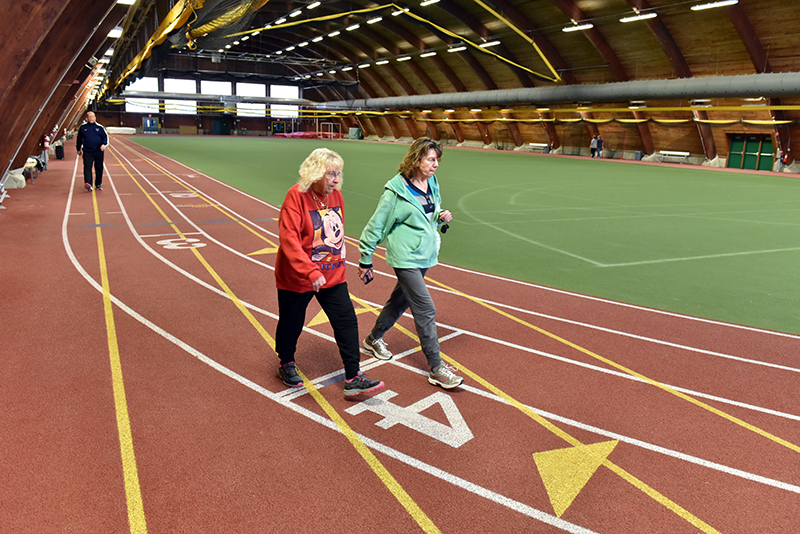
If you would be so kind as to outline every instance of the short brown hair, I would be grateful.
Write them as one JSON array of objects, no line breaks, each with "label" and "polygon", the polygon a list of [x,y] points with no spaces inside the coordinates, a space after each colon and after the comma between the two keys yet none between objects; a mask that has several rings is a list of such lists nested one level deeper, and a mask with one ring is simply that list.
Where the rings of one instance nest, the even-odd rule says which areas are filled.
[{"label": "short brown hair", "polygon": [[398,170],[398,172],[407,178],[412,178],[426,154],[432,149],[436,152],[438,158],[442,157],[442,147],[438,142],[432,139],[424,137],[416,139],[411,145],[405,157]]}]

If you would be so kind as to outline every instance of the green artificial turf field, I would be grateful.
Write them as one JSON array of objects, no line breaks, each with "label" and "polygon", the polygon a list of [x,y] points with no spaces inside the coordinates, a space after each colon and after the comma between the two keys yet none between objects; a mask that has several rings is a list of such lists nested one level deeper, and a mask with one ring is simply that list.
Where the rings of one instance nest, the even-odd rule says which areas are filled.
[{"label": "green artificial turf field", "polygon": [[[442,188],[443,206],[453,212],[455,219],[443,240],[441,262],[553,287],[681,313],[786,332],[800,333],[798,262],[800,258],[800,181],[791,175],[779,176],[736,173],[686,166],[680,168],[632,163],[446,147],[437,175]],[[343,155],[347,235],[357,237],[375,207],[384,183],[393,176],[409,145],[404,144],[241,137],[181,136],[136,136],[135,141],[278,206],[290,186],[296,182],[299,164],[315,147],[326,146]]]}]

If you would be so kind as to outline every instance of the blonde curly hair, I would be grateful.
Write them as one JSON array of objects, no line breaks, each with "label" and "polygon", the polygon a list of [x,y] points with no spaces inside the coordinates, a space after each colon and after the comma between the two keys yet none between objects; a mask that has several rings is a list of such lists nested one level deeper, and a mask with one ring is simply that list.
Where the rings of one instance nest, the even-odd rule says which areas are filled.
[{"label": "blonde curly hair", "polygon": [[[318,148],[313,151],[304,161],[301,165],[299,171],[300,178],[297,183],[300,192],[306,192],[315,183],[322,179],[327,171],[334,168],[343,169],[344,164],[343,159],[338,153],[326,148]],[[339,191],[343,182],[341,178],[336,187]]]}]

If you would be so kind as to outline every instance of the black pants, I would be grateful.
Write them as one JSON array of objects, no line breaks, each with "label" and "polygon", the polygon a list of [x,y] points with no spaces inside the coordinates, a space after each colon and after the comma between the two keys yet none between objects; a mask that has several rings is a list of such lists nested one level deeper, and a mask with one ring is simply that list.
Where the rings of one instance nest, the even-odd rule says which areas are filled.
[{"label": "black pants", "polygon": [[99,150],[97,151],[89,151],[83,150],[83,161],[84,177],[85,183],[92,185],[92,168],[94,165],[95,173],[94,187],[98,187],[102,185],[103,172],[104,152]]},{"label": "black pants", "polygon": [[305,322],[306,309],[314,295],[330,321],[344,366],[346,379],[351,379],[357,375],[360,367],[360,359],[358,329],[358,324],[346,282],[330,288],[322,289],[317,293],[313,291],[302,293],[278,289],[279,316],[275,338],[276,350],[282,364],[294,361],[297,342]]}]

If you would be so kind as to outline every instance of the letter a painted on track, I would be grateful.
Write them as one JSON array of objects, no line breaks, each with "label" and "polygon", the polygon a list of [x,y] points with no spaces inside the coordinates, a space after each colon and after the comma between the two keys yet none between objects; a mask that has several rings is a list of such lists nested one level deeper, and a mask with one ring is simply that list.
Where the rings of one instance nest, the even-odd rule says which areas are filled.
[{"label": "letter a painted on track", "polygon": [[[398,395],[395,391],[387,390],[352,407],[345,410],[348,414],[355,415],[368,411],[384,416],[383,420],[377,422],[376,426],[386,429],[390,428],[396,424],[400,424],[440,441],[457,449],[474,437],[452,398],[444,392],[437,392],[407,407],[400,407],[388,401]],[[450,425],[449,426],[422,415],[421,412],[435,404],[440,404]]]},{"label": "letter a painted on track", "polygon": [[560,517],[571,504],[578,494],[616,446],[618,439],[589,445],[582,445],[532,454],[556,515]]}]

